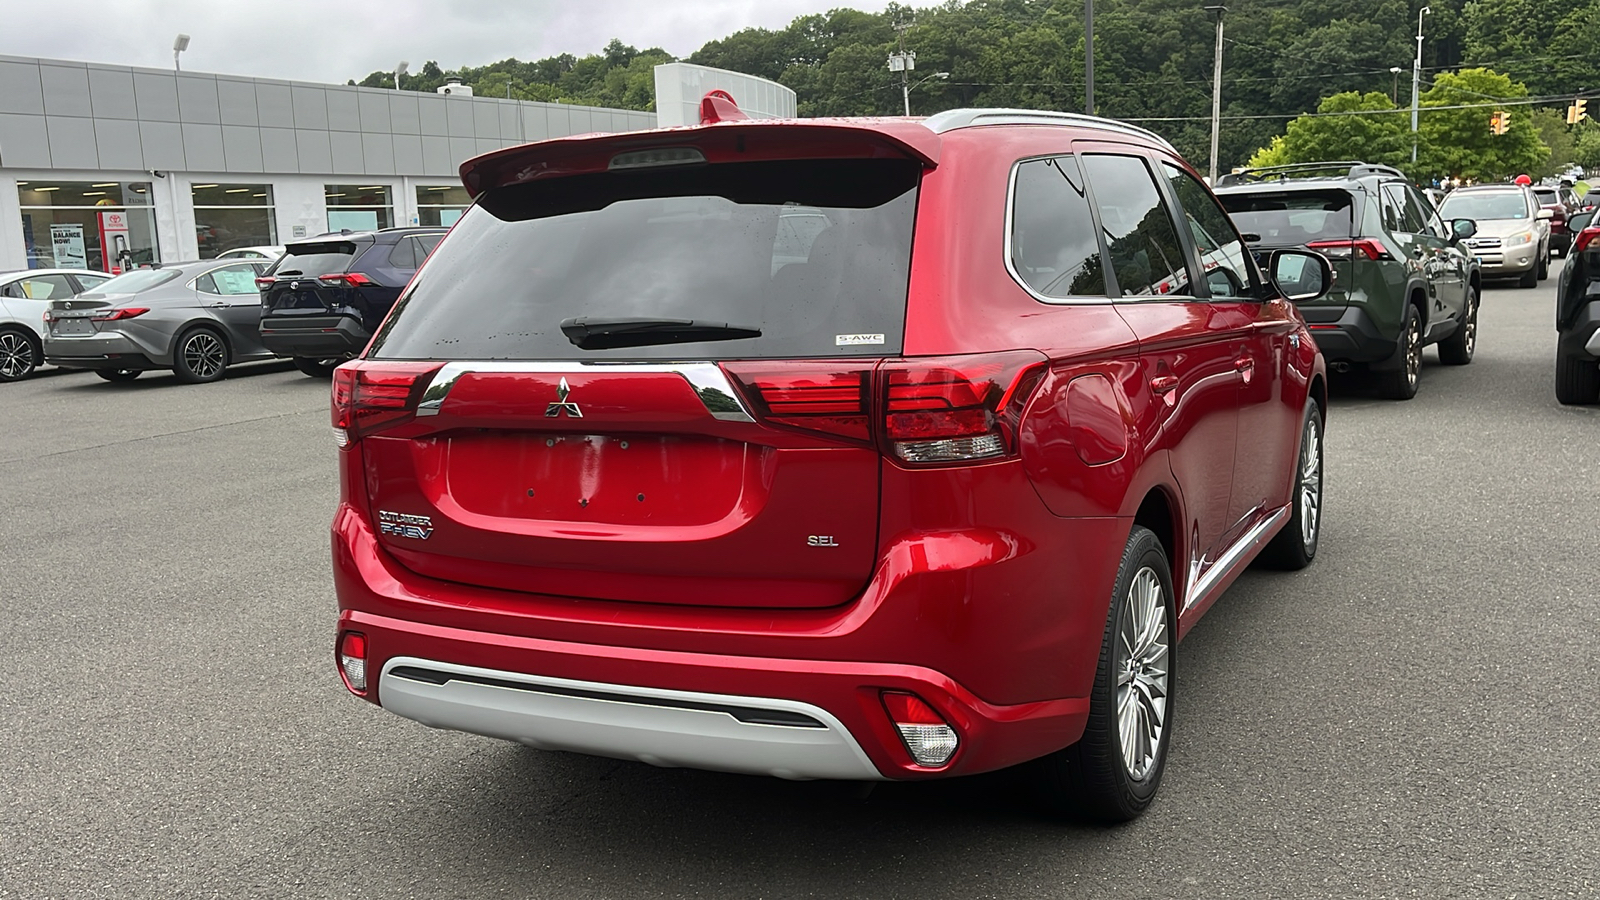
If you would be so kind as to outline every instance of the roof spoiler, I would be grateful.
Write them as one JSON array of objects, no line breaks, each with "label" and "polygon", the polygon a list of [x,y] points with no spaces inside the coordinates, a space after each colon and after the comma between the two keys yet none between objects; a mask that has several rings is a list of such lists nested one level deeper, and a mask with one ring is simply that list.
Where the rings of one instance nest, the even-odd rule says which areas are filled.
[{"label": "roof spoiler", "polygon": [[652,167],[797,159],[907,158],[930,168],[937,167],[942,139],[918,121],[900,118],[860,119],[751,119],[725,91],[710,91],[701,99],[701,125],[617,133],[599,133],[545,140],[499,150],[470,159],[459,168],[463,185],[474,198],[490,189],[548,178]]}]

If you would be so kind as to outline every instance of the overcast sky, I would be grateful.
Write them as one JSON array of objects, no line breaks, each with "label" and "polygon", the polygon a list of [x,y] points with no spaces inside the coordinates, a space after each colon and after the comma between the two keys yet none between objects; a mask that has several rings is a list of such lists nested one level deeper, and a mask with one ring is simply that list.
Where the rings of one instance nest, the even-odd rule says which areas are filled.
[{"label": "overcast sky", "polygon": [[[881,12],[886,0],[321,0],[0,0],[0,54],[167,68],[172,65],[172,42],[178,32],[191,34],[190,48],[181,55],[184,70],[336,83],[361,78],[375,70],[391,71],[398,60],[408,60],[414,72],[431,58],[447,69],[481,65],[510,57],[532,61],[566,52],[578,56],[599,52],[613,36],[640,49],[658,46],[681,58],[708,42],[747,27],[782,28],[796,17],[841,6]],[[933,0],[912,0],[911,5],[928,6]]]}]

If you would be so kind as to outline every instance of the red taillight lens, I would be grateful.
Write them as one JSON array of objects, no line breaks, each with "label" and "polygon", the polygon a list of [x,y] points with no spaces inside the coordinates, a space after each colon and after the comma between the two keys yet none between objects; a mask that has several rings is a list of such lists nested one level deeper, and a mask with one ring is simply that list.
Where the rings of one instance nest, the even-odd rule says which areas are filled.
[{"label": "red taillight lens", "polygon": [[873,363],[865,361],[798,361],[775,364],[749,363],[725,364],[724,368],[738,383],[757,414],[763,421],[792,428],[838,436],[865,443],[871,441],[869,417]]},{"label": "red taillight lens", "polygon": [[1600,236],[1600,226],[1596,226],[1586,228],[1579,232],[1575,240],[1574,246],[1576,251],[1581,252],[1585,251],[1596,238]]},{"label": "red taillight lens", "polygon": [[914,694],[895,691],[884,691],[881,697],[890,720],[895,726],[913,759],[918,765],[931,768],[945,765],[954,754],[959,744],[959,739],[954,729],[925,701]]},{"label": "red taillight lens", "polygon": [[372,279],[358,272],[319,275],[317,280],[326,285],[336,287],[359,287],[376,283]]},{"label": "red taillight lens", "polygon": [[1341,259],[1352,258],[1354,252],[1359,251],[1372,261],[1393,259],[1385,248],[1374,239],[1365,238],[1356,240],[1334,240],[1310,242],[1305,246],[1309,249],[1316,250],[1333,259]]},{"label": "red taillight lens", "polygon": [[121,308],[107,311],[106,313],[94,316],[91,320],[97,322],[116,321],[134,318],[149,312],[149,308]]},{"label": "red taillight lens", "polygon": [[269,276],[262,276],[255,279],[255,283],[259,290],[268,290],[275,282],[277,278]]},{"label": "red taillight lens", "polygon": [[353,692],[364,693],[367,688],[366,660],[367,656],[366,638],[362,633],[346,632],[340,637],[338,653],[341,673],[349,689]]},{"label": "red taillight lens", "polygon": [[1004,457],[1016,451],[1016,430],[1024,407],[1045,371],[1046,357],[1031,350],[972,356],[886,362],[882,373],[886,386],[884,437],[892,454],[910,463],[942,463],[974,461]]},{"label": "red taillight lens", "polygon": [[399,363],[378,365],[362,363],[341,366],[334,371],[332,386],[332,423],[336,443],[342,448],[348,446],[363,436],[412,417],[422,394],[433,375],[442,367],[442,363]]}]

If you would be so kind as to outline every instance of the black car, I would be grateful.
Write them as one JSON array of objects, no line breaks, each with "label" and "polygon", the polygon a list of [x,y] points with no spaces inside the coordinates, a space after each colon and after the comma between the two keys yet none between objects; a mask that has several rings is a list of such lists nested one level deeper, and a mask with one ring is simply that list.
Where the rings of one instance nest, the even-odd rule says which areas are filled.
[{"label": "black car", "polygon": [[1220,178],[1216,194],[1259,258],[1278,248],[1318,250],[1331,261],[1335,277],[1334,288],[1322,297],[1297,304],[1330,367],[1338,371],[1361,367],[1372,372],[1384,397],[1409,400],[1417,391],[1423,346],[1437,343],[1441,361],[1454,366],[1470,363],[1474,353],[1481,282],[1480,264],[1462,242],[1476,233],[1476,223],[1464,218],[1447,224],[1399,170],[1387,166],[1345,161],[1246,169]]},{"label": "black car", "polygon": [[447,228],[414,227],[327,234],[286,245],[285,254],[256,282],[261,289],[262,313],[259,327],[262,343],[276,354],[293,358],[298,369],[311,376],[327,377],[338,364],[360,353],[418,268],[442,238]]},{"label": "black car", "polygon": [[1563,267],[1558,280],[1556,325],[1558,333],[1555,384],[1556,397],[1562,405],[1591,404],[1600,402],[1600,239],[1600,228],[1589,227],[1600,211],[1574,213],[1569,222],[1575,240],[1567,265]]}]

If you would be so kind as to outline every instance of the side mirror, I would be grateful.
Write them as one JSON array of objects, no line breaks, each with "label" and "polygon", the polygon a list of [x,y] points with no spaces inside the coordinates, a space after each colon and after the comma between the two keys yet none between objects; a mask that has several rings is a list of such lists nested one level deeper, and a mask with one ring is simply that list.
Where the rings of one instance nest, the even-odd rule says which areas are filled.
[{"label": "side mirror", "polygon": [[1268,269],[1273,286],[1283,297],[1296,302],[1314,300],[1326,294],[1333,284],[1333,270],[1327,258],[1317,252],[1285,249],[1274,251],[1269,258]]},{"label": "side mirror", "polygon": [[1589,226],[1596,214],[1593,210],[1577,213],[1571,216],[1568,221],[1568,229],[1574,232],[1581,231]]},{"label": "side mirror", "polygon": [[1554,214],[1552,210],[1545,208],[1541,208],[1536,212],[1535,217],[1536,220],[1551,220]]},{"label": "side mirror", "polygon": [[1465,218],[1458,218],[1451,221],[1452,242],[1464,240],[1475,236],[1478,230],[1474,220]]}]

